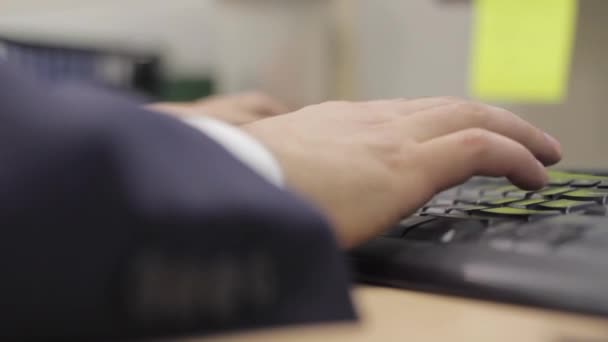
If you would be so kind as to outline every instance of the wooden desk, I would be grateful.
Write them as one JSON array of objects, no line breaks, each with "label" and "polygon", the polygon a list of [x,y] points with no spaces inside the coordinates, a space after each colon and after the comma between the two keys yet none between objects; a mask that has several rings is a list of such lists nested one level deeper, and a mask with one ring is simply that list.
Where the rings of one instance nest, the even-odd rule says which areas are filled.
[{"label": "wooden desk", "polygon": [[284,329],[223,337],[214,337],[206,339],[189,339],[188,342],[209,341],[295,342],[314,341],[333,342],[388,341],[422,341],[489,342],[493,341],[518,342],[608,342],[608,319],[603,319],[502,304],[425,294],[385,288],[362,286],[353,291],[362,320],[358,324],[335,326],[311,327]]}]

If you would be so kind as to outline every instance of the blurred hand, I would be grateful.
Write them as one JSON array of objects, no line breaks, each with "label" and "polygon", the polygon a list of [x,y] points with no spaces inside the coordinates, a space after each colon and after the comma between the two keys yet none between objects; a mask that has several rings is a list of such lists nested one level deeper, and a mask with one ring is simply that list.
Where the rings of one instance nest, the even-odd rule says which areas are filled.
[{"label": "blurred hand", "polygon": [[473,175],[506,176],[515,184],[523,188],[536,189],[545,185],[548,177],[544,166],[558,162],[561,157],[560,145],[557,141],[509,111],[503,109],[456,98],[441,97],[410,100],[396,100],[361,103],[333,102],[307,107],[293,113],[255,122],[242,127],[274,152],[285,171],[288,184],[315,203],[324,210],[336,229],[337,237],[344,247],[352,247],[394,225],[403,217],[413,213],[436,193],[465,181]]},{"label": "blurred hand", "polygon": [[267,95],[257,92],[247,92],[233,95],[213,96],[192,102],[158,103],[149,106],[150,108],[179,116],[188,116],[205,115],[235,125],[240,125],[248,123],[264,118],[286,113],[290,110],[285,105]]}]

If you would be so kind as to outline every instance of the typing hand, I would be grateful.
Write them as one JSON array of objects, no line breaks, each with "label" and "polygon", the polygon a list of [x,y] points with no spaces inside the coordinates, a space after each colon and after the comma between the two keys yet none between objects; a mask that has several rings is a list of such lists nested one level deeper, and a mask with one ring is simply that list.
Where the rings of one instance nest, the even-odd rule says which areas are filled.
[{"label": "typing hand", "polygon": [[411,214],[438,192],[463,182],[474,175],[505,176],[522,188],[539,189],[547,182],[547,174],[543,165],[552,165],[561,159],[560,145],[557,141],[509,111],[499,108],[450,97],[412,99],[361,103],[333,102],[307,107],[292,113],[251,123],[242,127],[274,152],[285,171],[288,184],[318,205],[328,216],[336,230],[337,237],[344,247],[352,247],[394,225],[401,217]]},{"label": "typing hand", "polygon": [[263,93],[255,92],[247,92],[238,94],[208,97],[192,102],[157,103],[149,106],[152,109],[180,116],[192,116],[203,115],[215,118],[233,125],[241,125],[272,116],[283,114],[289,112],[288,108],[277,100]]}]

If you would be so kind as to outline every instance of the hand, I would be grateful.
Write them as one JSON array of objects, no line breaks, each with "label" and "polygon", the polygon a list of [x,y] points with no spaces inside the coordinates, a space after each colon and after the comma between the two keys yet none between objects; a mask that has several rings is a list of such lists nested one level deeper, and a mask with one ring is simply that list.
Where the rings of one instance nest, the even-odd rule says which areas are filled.
[{"label": "hand", "polygon": [[456,98],[442,97],[360,103],[333,102],[307,107],[293,113],[248,124],[242,128],[264,143],[273,151],[285,171],[288,184],[318,205],[326,213],[336,230],[339,241],[346,247],[352,247],[392,226],[405,216],[412,214],[438,192],[463,182],[474,175],[505,176],[521,188],[536,189],[543,187],[548,177],[544,166],[558,162],[561,157],[560,145],[557,141],[517,116],[503,109]]},{"label": "hand", "polygon": [[159,103],[148,106],[151,108],[179,116],[189,116],[206,115],[234,125],[241,125],[272,116],[286,113],[290,110],[284,105],[278,101],[262,93],[256,92],[248,92],[232,95],[214,96],[191,102]]}]

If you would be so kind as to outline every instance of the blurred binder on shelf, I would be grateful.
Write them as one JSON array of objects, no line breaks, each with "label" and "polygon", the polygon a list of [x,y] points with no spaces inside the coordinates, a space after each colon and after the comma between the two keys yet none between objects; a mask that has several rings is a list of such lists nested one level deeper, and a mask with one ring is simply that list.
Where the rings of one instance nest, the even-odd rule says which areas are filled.
[{"label": "blurred binder on shelf", "polygon": [[138,51],[113,50],[108,48],[71,46],[54,43],[16,40],[9,38],[0,38],[0,58],[7,61],[38,79],[51,82],[67,82],[71,81],[87,83],[121,90],[132,91],[152,97],[157,97],[161,95],[162,88],[161,71],[161,57],[153,53],[145,53]]}]

